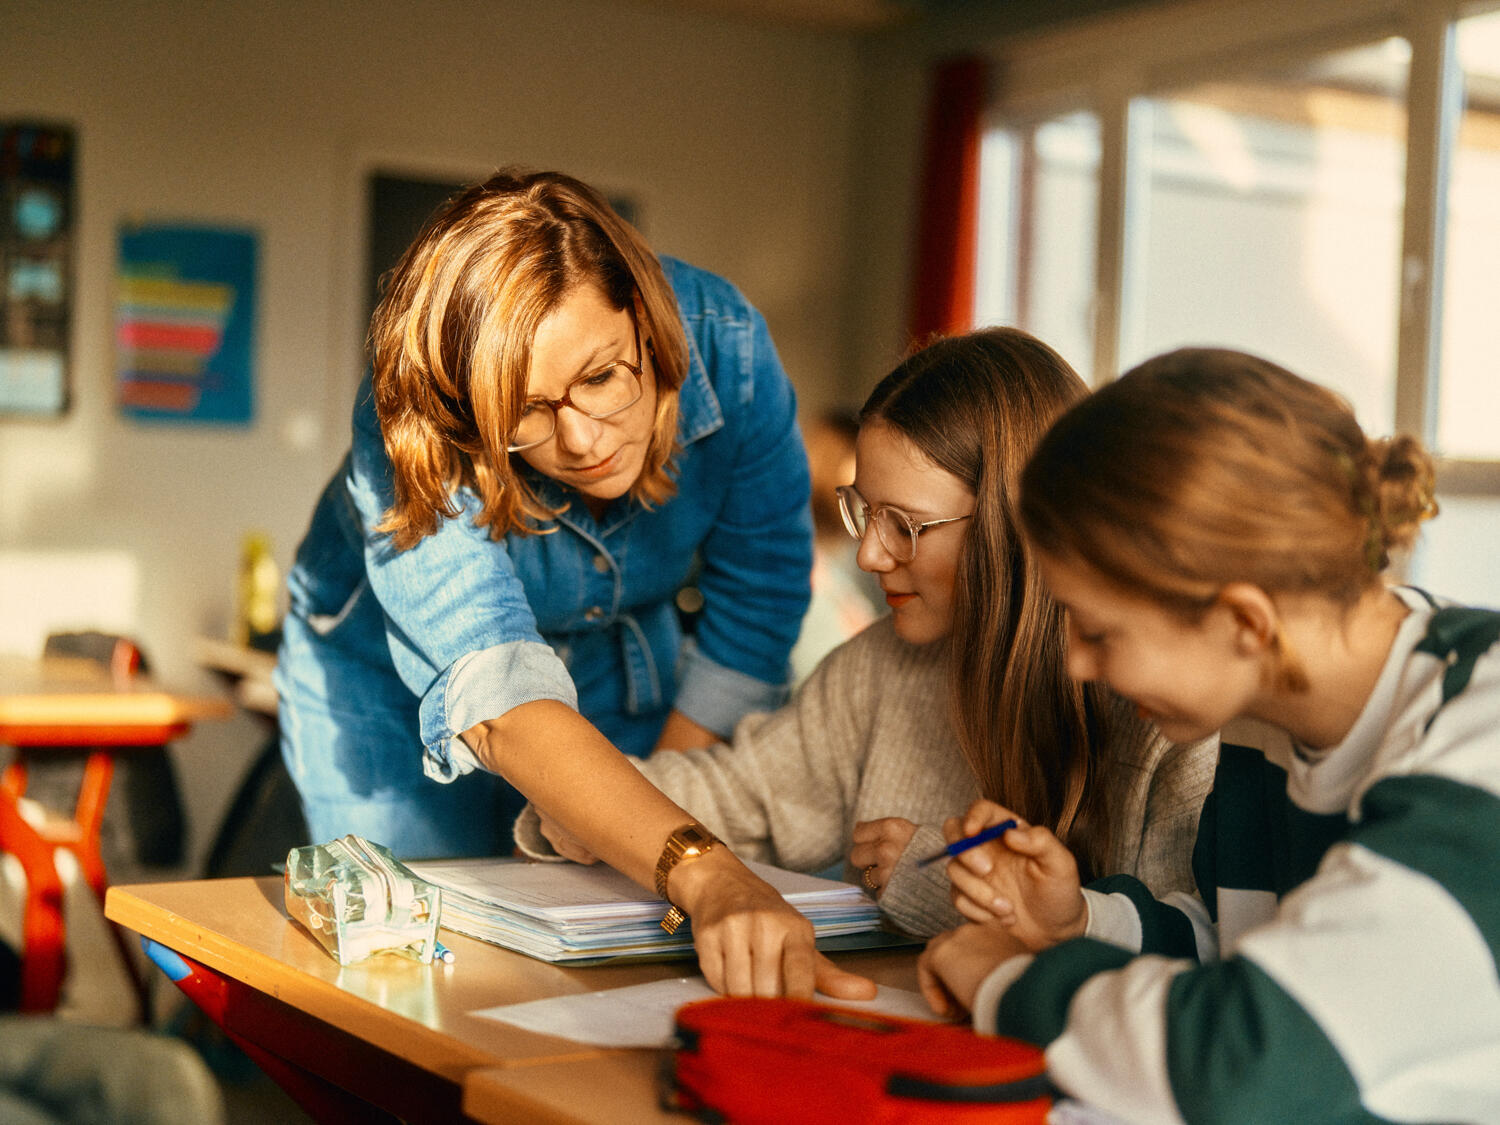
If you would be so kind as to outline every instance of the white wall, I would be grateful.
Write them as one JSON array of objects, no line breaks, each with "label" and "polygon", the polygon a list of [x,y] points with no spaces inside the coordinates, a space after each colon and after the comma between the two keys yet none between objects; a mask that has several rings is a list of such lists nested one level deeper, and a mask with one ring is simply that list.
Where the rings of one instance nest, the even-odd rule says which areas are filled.
[{"label": "white wall", "polygon": [[849,177],[850,262],[846,325],[849,361],[841,384],[844,401],[855,407],[906,351],[912,304],[911,281],[915,249],[923,133],[928,108],[927,45],[897,32],[861,44],[858,72],[860,112],[855,121],[854,163]]},{"label": "white wall", "polygon": [[[71,411],[58,421],[0,420],[0,551],[128,552],[142,575],[136,632],[166,680],[208,686],[192,661],[192,637],[225,630],[238,544],[247,529],[267,529],[284,569],[318,490],[346,444],[346,416],[361,362],[363,177],[374,168],[468,178],[510,161],[561,168],[639,200],[644,231],[657,248],[729,275],[763,311],[805,404],[820,405],[848,375],[842,363],[850,297],[848,192],[858,85],[855,39],[830,33],[753,27],[735,20],[601,0],[471,0],[213,3],[140,0],[76,3],[8,0],[0,23],[0,118],[70,122],[79,140]],[[261,233],[255,374],[258,415],[250,428],[148,425],[120,418],[112,402],[112,277],[116,224],[133,217],[249,225]],[[179,748],[193,819],[195,863],[261,734],[248,718],[204,728]]]}]

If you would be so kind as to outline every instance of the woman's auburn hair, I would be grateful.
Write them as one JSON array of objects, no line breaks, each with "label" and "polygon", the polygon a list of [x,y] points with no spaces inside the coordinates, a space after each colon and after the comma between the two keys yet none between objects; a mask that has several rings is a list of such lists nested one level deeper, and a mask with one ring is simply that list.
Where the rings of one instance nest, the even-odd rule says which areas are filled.
[{"label": "woman's auburn hair", "polygon": [[1076,683],[1067,673],[1064,613],[1047,591],[1019,528],[1017,483],[1028,456],[1051,422],[1088,392],[1084,382],[1058,353],[1026,332],[1012,328],[993,328],[934,341],[902,363],[875,388],[861,412],[862,424],[878,420],[900,432],[931,461],[969,486],[977,501],[960,553],[950,636],[950,710],[961,749],[983,794],[1033,823],[1049,826],[1076,855],[1084,879],[1108,872],[1118,817],[1112,797],[1123,783],[1116,771],[1158,736],[1125,701],[1100,685]]},{"label": "woman's auburn hair", "polygon": [[563,173],[508,168],[460,192],[431,218],[383,283],[383,294],[372,320],[369,342],[374,402],[391,468],[394,501],[376,530],[390,535],[396,550],[405,550],[437,530],[439,517],[454,518],[464,509],[455,494],[466,487],[478,498],[475,526],[488,527],[492,538],[538,532],[562,510],[545,505],[516,471],[507,445],[524,405],[534,336],[539,324],[580,285],[595,285],[615,309],[630,309],[639,322],[643,366],[653,368],[657,394],[653,434],[642,471],[630,492],[645,504],[661,504],[675,493],[669,463],[676,449],[678,394],[689,366],[689,348],[674,295],[658,260],[639,234],[591,187]]},{"label": "woman's auburn hair", "polygon": [[1318,594],[1348,606],[1381,582],[1394,550],[1411,547],[1421,522],[1437,513],[1433,459],[1414,437],[1369,440],[1341,396],[1258,356],[1228,349],[1188,348],[1151,358],[1071,409],[1043,439],[1021,477],[1022,521],[1032,543],[1049,554],[1081,561],[1123,589],[1149,597],[1188,621],[1197,620],[1229,582],[1249,582],[1270,593]]}]

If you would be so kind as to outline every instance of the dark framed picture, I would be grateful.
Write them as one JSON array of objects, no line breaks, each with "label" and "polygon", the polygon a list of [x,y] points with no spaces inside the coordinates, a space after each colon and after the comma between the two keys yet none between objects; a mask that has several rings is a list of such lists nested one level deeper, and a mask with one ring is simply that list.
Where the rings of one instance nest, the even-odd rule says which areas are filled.
[{"label": "dark framed picture", "polygon": [[0,415],[54,417],[65,413],[70,399],[69,344],[72,308],[76,138],[71,127],[51,123],[0,121]]}]

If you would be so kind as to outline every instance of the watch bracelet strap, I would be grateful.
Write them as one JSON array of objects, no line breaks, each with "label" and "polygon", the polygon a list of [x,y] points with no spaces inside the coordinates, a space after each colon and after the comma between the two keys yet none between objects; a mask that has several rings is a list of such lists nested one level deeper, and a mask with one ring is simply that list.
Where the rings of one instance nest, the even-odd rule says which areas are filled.
[{"label": "watch bracelet strap", "polygon": [[655,889],[658,896],[670,903],[667,892],[667,877],[670,870],[664,870],[660,862],[659,862],[654,873],[654,877]]},{"label": "watch bracelet strap", "polygon": [[[685,912],[670,900],[668,893],[668,882],[671,872],[686,859],[697,858],[722,842],[697,821],[692,821],[675,830],[669,837],[658,860],[654,873],[654,882],[657,895],[667,902],[668,909],[659,924],[667,934],[674,934],[687,919]],[[701,850],[689,855],[679,852],[674,855],[673,843],[682,832],[697,828],[707,839]],[[673,860],[667,862],[670,854]]]}]

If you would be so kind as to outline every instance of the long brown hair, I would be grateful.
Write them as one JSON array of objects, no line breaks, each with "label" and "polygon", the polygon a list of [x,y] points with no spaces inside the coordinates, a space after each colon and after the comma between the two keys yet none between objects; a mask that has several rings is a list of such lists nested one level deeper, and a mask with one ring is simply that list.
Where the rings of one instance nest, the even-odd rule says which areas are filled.
[{"label": "long brown hair", "polygon": [[674,493],[667,466],[675,447],[678,393],[688,367],[688,347],[674,296],[658,261],[639,234],[590,186],[561,173],[504,169],[461,192],[430,220],[386,279],[370,332],[375,406],[393,472],[394,502],[380,526],[402,550],[435,531],[439,517],[453,518],[462,510],[453,493],[462,486],[474,490],[481,504],[475,522],[497,539],[511,532],[533,532],[558,512],[542,503],[516,472],[506,446],[524,405],[532,342],[538,324],[580,285],[595,284],[615,309],[634,311],[656,380],[657,403],[652,442],[632,494],[646,503],[660,503]]},{"label": "long brown hair", "polygon": [[1231,349],[1180,349],[1148,360],[1069,411],[1044,438],[1022,476],[1022,517],[1029,539],[1047,553],[1080,560],[1110,580],[1155,600],[1190,622],[1200,617],[1228,581],[1251,582],[1269,593],[1316,593],[1348,606],[1379,582],[1394,549],[1411,546],[1421,521],[1436,514],[1433,460],[1414,437],[1369,440],[1343,398],[1264,359]]},{"label": "long brown hair", "polygon": [[861,411],[861,422],[877,419],[901,432],[935,464],[966,483],[977,500],[960,553],[950,643],[950,706],[960,747],[984,794],[1036,824],[1049,825],[1076,855],[1085,878],[1104,873],[1116,824],[1110,797],[1110,768],[1156,736],[1125,702],[1102,687],[1076,684],[1067,674],[1063,614],[1044,587],[1017,521],[1018,479],[1028,456],[1051,422],[1088,391],[1081,379],[1056,352],[1023,330],[994,328],[936,341],[907,359],[877,386]]}]

